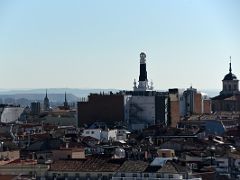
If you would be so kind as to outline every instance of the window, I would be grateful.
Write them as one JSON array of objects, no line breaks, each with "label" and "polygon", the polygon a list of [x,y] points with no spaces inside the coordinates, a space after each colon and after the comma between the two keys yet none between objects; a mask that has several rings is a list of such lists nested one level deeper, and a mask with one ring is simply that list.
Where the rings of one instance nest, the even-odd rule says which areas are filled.
[{"label": "window", "polygon": [[161,174],[157,174],[157,178],[163,178],[163,175]]},{"label": "window", "polygon": [[86,175],[87,180],[88,179],[89,179],[91,175],[88,173]]},{"label": "window", "polygon": [[237,90],[237,85],[235,83],[234,88],[234,90]]},{"label": "window", "polygon": [[123,173],[122,172],[121,177],[125,177],[125,174]]},{"label": "window", "polygon": [[149,177],[149,174],[144,174],[144,177]]},{"label": "window", "polygon": [[103,178],[104,179],[102,176],[101,172],[100,174],[97,174],[97,179],[100,180]]},{"label": "window", "polygon": [[91,134],[94,134],[94,131],[92,131]]},{"label": "window", "polygon": [[133,174],[133,177],[137,177],[137,174]]},{"label": "window", "polygon": [[231,91],[231,85],[229,85],[229,91]]},{"label": "window", "polygon": [[89,134],[89,131],[86,131],[86,134]]},{"label": "window", "polygon": [[166,154],[167,153],[162,153],[162,157],[167,157]]}]

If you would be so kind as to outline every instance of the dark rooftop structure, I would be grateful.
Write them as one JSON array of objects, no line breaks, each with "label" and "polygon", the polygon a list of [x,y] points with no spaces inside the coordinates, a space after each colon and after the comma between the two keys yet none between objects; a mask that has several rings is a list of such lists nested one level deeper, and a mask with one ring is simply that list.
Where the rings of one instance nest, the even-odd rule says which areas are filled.
[{"label": "dark rooftop structure", "polygon": [[146,162],[142,161],[138,160],[140,161],[125,161],[122,166],[117,170],[120,172],[144,172],[147,168],[149,164]]},{"label": "dark rooftop structure", "polygon": [[116,159],[111,159],[111,156],[101,155],[97,155],[95,156],[91,156],[85,159],[81,160],[60,160],[53,163],[50,168],[50,171],[59,171],[78,172],[115,172],[120,167],[123,162],[124,161]]}]

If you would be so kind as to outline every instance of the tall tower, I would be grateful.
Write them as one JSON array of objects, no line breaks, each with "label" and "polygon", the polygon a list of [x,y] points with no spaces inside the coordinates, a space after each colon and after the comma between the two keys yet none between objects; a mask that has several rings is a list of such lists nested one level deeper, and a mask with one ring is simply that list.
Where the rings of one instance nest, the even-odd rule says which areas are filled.
[{"label": "tall tower", "polygon": [[140,54],[140,70],[139,81],[138,81],[139,83],[137,87],[135,79],[134,81],[134,88],[133,86],[134,91],[140,91],[153,90],[152,84],[152,82],[150,87],[148,84],[147,74],[146,65],[146,54],[142,52]]},{"label": "tall tower", "polygon": [[64,105],[64,109],[67,110],[69,109],[69,105],[68,105],[66,92],[65,90],[65,98]]},{"label": "tall tower", "polygon": [[50,109],[50,105],[47,93],[47,89],[46,91],[46,94],[44,100],[43,110],[45,111],[49,111]]},{"label": "tall tower", "polygon": [[223,87],[223,88],[221,92],[219,93],[222,95],[229,95],[238,94],[240,93],[239,90],[239,80],[237,78],[232,72],[231,57],[230,58],[229,69],[229,73],[226,75],[225,76],[223,80],[222,79]]}]

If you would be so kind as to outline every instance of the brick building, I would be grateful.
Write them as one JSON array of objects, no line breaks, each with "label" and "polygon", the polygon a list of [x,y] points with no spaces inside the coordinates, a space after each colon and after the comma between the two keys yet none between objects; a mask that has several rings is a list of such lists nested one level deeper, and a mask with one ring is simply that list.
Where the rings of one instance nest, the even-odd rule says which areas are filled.
[{"label": "brick building", "polygon": [[78,125],[81,126],[85,125],[90,125],[96,122],[105,122],[106,124],[113,125],[117,123],[123,122],[124,118],[124,96],[120,94],[115,94],[109,93],[111,94],[90,94],[87,101],[82,101],[78,102],[77,106],[78,112]]},{"label": "brick building", "polygon": [[177,88],[173,89],[169,89],[169,106],[170,104],[169,111],[169,119],[171,126],[172,127],[176,127],[178,123],[181,119],[182,118],[193,115],[194,114],[210,114],[211,112],[211,101],[206,94],[199,92],[195,89],[191,87],[186,90],[178,89]]}]

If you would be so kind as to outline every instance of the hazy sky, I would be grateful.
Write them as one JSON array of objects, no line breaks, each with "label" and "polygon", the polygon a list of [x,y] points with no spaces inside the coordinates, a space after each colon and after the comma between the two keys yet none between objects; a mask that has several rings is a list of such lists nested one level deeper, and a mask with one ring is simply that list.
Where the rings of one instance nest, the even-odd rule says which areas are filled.
[{"label": "hazy sky", "polygon": [[49,88],[53,87],[84,88],[109,88],[132,89],[134,78],[138,79],[139,73],[139,55],[143,50],[147,55],[147,63],[148,79],[153,80],[155,89],[164,89],[176,87],[187,88],[192,84],[197,89],[221,89],[221,81],[228,70],[229,56],[232,56],[233,73],[240,79],[240,0],[144,0],[82,0],[72,1],[48,0],[4,0],[0,4],[0,88]]}]

